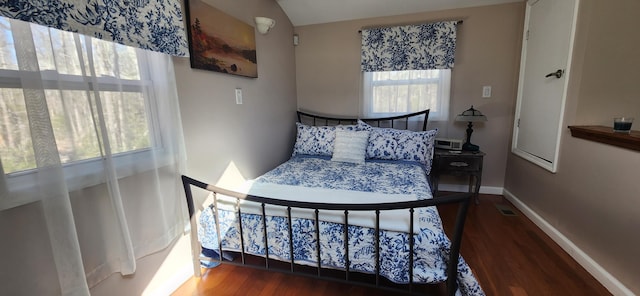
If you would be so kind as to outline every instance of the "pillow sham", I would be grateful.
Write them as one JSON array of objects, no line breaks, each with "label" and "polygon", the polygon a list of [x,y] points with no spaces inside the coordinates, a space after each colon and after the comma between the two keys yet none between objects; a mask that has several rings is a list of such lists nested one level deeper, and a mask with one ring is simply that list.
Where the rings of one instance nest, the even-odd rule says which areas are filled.
[{"label": "pillow sham", "polygon": [[416,161],[421,163],[427,174],[430,173],[434,149],[434,143],[437,130],[422,131],[418,132],[407,130],[401,130],[390,128],[383,128],[373,127],[363,122],[358,122],[358,127],[366,130],[370,130],[369,142],[367,147],[366,158],[371,159],[397,160]]},{"label": "pillow sham", "polygon": [[333,152],[332,161],[346,162],[360,164],[365,163],[366,148],[367,148],[370,131],[358,131],[336,130],[335,143]]},{"label": "pillow sham", "polygon": [[356,130],[362,131],[363,130],[369,131],[373,130],[374,127],[359,119],[358,118],[356,125],[355,124]]},{"label": "pillow sham", "polygon": [[356,125],[319,126],[311,126],[296,122],[297,132],[296,140],[294,145],[293,156],[300,154],[313,155],[332,156],[335,138],[335,130],[356,130]]}]

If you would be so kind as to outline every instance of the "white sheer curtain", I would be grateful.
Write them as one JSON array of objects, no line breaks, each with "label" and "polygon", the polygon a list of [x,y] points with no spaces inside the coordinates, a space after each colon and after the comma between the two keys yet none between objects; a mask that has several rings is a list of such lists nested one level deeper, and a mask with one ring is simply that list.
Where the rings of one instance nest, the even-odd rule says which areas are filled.
[{"label": "white sheer curtain", "polygon": [[[172,60],[169,56],[5,18],[0,19],[0,236],[11,239],[2,253],[3,262],[14,262],[12,274],[35,273],[48,268],[33,260],[39,255],[23,254],[35,244],[45,253],[51,256],[59,287],[43,287],[52,294],[73,295],[88,295],[90,287],[116,271],[124,275],[136,273],[136,259],[164,248],[183,231],[187,221],[180,176],[184,166],[185,155]],[[29,287],[11,280],[10,272],[0,284],[8,294],[21,294],[37,291],[37,287]],[[46,225],[45,229],[29,227],[30,223]]]},{"label": "white sheer curtain", "polygon": [[[448,120],[450,92],[451,69],[440,69],[438,70],[416,70],[394,71],[363,72],[363,117],[382,117],[420,111],[430,109],[428,121],[444,121]],[[419,118],[413,118],[409,120],[423,120]]]}]

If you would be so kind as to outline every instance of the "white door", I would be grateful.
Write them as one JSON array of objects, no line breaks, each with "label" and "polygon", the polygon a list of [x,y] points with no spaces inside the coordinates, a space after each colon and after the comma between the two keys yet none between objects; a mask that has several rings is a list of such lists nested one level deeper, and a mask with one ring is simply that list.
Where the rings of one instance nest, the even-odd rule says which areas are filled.
[{"label": "white door", "polygon": [[562,121],[571,56],[575,24],[577,15],[578,0],[529,0],[527,4],[521,63],[512,152],[553,172],[557,171],[556,166],[560,132]]}]

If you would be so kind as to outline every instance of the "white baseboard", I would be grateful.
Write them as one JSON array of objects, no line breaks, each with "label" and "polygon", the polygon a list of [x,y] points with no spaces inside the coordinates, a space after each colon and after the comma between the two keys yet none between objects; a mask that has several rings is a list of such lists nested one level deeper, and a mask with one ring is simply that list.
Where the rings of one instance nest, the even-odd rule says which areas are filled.
[{"label": "white baseboard", "polygon": [[606,288],[614,295],[623,295],[634,296],[635,294],[602,267],[559,231],[511,193],[504,188],[504,197],[508,200],[522,212],[544,232],[563,249],[575,260],[593,276]]},{"label": "white baseboard", "polygon": [[174,292],[188,280],[194,275],[193,267],[191,261],[190,261],[185,264],[179,268],[179,270],[174,273],[173,276],[166,281],[161,285],[152,291],[143,293],[143,296],[170,296]]},{"label": "white baseboard", "polygon": [[[461,192],[468,192],[468,185],[454,184],[439,184],[438,186],[438,190],[440,191]],[[503,193],[503,187],[497,187],[481,186],[479,192],[483,194],[487,194],[502,195]]]}]

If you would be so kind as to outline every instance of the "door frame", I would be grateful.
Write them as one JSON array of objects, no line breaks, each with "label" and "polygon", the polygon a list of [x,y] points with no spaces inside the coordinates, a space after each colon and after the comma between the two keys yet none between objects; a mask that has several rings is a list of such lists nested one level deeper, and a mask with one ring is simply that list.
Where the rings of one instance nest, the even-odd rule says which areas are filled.
[{"label": "door frame", "polygon": [[522,96],[527,53],[527,33],[530,26],[531,2],[534,4],[540,0],[529,0],[526,4],[526,9],[522,39],[522,47],[518,85],[516,107],[514,120],[511,152],[516,155],[521,157],[553,173],[557,172],[560,143],[562,134],[561,130],[564,125],[564,117],[567,93],[571,70],[571,65],[572,61],[579,7],[580,0],[575,0],[573,17],[569,43],[569,47],[566,68],[564,72],[565,77],[560,106],[560,117],[558,123],[558,132],[555,141],[555,146],[553,160],[550,162],[528,152],[518,148],[518,135],[519,127],[518,127],[522,104]]}]

